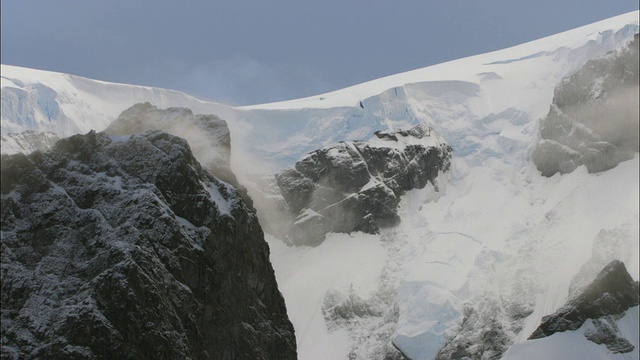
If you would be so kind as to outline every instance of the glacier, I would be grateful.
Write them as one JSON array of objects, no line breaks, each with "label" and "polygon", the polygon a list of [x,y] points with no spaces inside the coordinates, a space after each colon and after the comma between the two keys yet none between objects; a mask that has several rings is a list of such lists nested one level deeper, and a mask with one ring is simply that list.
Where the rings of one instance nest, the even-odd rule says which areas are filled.
[{"label": "glacier", "polygon": [[[158,107],[189,107],[194,113],[215,114],[227,122],[231,135],[231,167],[255,202],[260,220],[271,210],[262,199],[270,195],[262,180],[290,166],[309,152],[344,141],[373,139],[375,132],[405,130],[417,125],[428,125],[452,147],[451,171],[432,185],[403,194],[399,207],[400,224],[374,235],[355,232],[348,234],[329,233],[321,245],[290,247],[273,234],[265,235],[271,249],[271,258],[296,334],[300,359],[381,358],[391,354],[415,359],[432,359],[455,338],[465,317],[482,319],[470,326],[470,334],[486,327],[499,328],[508,358],[532,358],[543,342],[555,350],[565,340],[578,350],[562,358],[578,358],[593,345],[581,335],[565,333],[539,340],[527,340],[545,315],[553,313],[568,300],[585,265],[597,260],[600,265],[617,258],[625,264],[634,280],[638,280],[639,154],[608,171],[591,174],[582,166],[569,174],[544,177],[530,160],[539,139],[540,120],[548,113],[556,84],[589,61],[621,48],[638,32],[638,12],[633,12],[549,37],[506,49],[406,72],[309,98],[236,108],[204,101],[175,91],[97,81],[69,75],[2,65],[2,135],[30,130],[56,132],[60,137],[106,128],[123,111],[136,103],[149,102]],[[366,304],[375,311],[346,319],[332,317],[328,309],[347,302]],[[633,312],[629,313],[620,326],[633,335]],[[623,356],[638,356],[637,344],[634,351]],[[600,346],[598,355],[610,357]]]}]

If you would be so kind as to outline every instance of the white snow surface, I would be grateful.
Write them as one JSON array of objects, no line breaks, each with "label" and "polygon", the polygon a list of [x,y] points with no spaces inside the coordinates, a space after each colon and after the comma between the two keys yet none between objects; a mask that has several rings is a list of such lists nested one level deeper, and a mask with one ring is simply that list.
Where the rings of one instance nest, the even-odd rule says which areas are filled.
[{"label": "white snow surface", "polygon": [[[639,156],[605,172],[589,175],[583,166],[570,174],[543,178],[529,159],[538,138],[538,122],[549,110],[555,85],[590,60],[622,47],[638,30],[638,15],[636,11],[526,44],[391,76],[315,97],[240,108],[205,102],[174,91],[96,81],[68,75],[2,65],[2,133],[30,130],[55,131],[62,135],[103,129],[123,110],[137,102],[148,101],[159,107],[182,106],[201,114],[213,113],[228,121],[232,139],[232,168],[254,197],[260,194],[255,185],[260,174],[276,172],[294,163],[307,152],[345,140],[370,140],[376,130],[406,130],[418,124],[427,124],[453,148],[452,170],[438,179],[438,192],[431,186],[404,194],[400,207],[401,225],[378,234],[330,234],[319,247],[290,247],[267,233],[273,266],[297,335],[299,359],[381,358],[380,347],[387,340],[367,336],[381,328],[391,329],[393,343],[412,359],[431,359],[461,323],[463,308],[488,300],[502,304],[523,304],[533,310],[512,338],[515,343],[507,358],[535,357],[537,349],[557,349],[561,341],[569,341],[567,358],[578,358],[593,345],[580,332],[557,334],[542,340],[526,341],[544,315],[551,314],[567,301],[572,280],[589,260],[598,257],[593,251],[620,256],[634,279],[638,281]],[[327,323],[321,310],[327,290],[353,291],[362,298],[375,303],[389,288],[396,294],[392,305],[398,308],[397,323],[365,321],[344,329]],[[9,107],[22,90],[34,110],[14,111]],[[54,98],[62,114],[59,124],[49,124],[46,115]],[[623,326],[634,331],[637,345],[637,308]],[[589,354],[611,358],[603,345]],[[41,85],[50,88],[56,94],[42,90]],[[613,241],[602,242],[604,234]]]},{"label": "white snow surface", "polygon": [[[217,185],[212,183],[207,183],[201,182],[201,183],[205,190],[209,193],[211,198],[215,203],[217,207],[220,214],[224,216],[234,217],[231,213],[237,202],[237,199],[232,199],[229,195],[223,196],[220,191]],[[231,193],[230,189],[234,188],[229,184],[219,180],[222,185],[227,189],[227,194]]]},{"label": "white snow surface", "polygon": [[267,234],[266,239],[271,247],[271,257],[280,291],[284,294],[289,316],[295,328],[298,348],[299,359],[347,359],[351,346],[348,333],[343,330],[329,332],[321,308],[327,291],[331,289],[346,291],[353,289],[359,295],[368,297],[376,287],[385,263],[386,253],[376,236],[361,233],[349,234],[331,234],[319,247],[288,247],[281,241]]},{"label": "white snow surface", "polygon": [[[67,74],[32,69],[2,64],[1,69],[2,107],[2,134],[17,133],[27,130],[55,132],[61,137],[66,137],[74,134],[85,133],[91,130],[102,131],[126,109],[137,103],[150,102],[161,108],[174,107],[187,107],[192,109],[194,113],[215,113],[225,116],[231,107],[223,105],[199,100],[189,95],[175,91],[150,87],[106,82]],[[22,100],[22,106],[17,105]]]},{"label": "white snow surface", "polygon": [[[527,77],[540,80],[535,73],[528,73],[519,71],[518,66],[499,66],[510,64],[526,63],[532,59],[548,57],[555,51],[559,49],[569,50],[581,47],[591,41],[598,42],[612,34],[603,34],[603,31],[616,31],[632,23],[638,24],[638,12],[632,12],[596,23],[506,49],[465,58],[378,79],[328,93],[295,100],[242,107],[246,109],[282,109],[321,108],[348,107],[357,106],[359,101],[381,93],[391,88],[400,87],[413,83],[430,81],[466,81],[475,82],[503,77],[507,75],[511,77]],[[511,94],[514,98],[517,94]]]}]

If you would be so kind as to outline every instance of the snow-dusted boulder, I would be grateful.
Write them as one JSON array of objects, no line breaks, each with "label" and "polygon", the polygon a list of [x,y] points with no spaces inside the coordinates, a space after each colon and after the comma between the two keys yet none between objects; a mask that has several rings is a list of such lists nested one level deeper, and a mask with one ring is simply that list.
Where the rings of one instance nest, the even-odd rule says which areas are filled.
[{"label": "snow-dusted boulder", "polygon": [[628,309],[638,306],[639,302],[639,282],[632,279],[622,262],[616,260],[607,265],[590,285],[577,297],[551,315],[543,317],[542,322],[528,339],[538,339],[553,335],[558,332],[578,330],[590,318],[595,328],[585,333],[587,339],[598,344],[605,344],[609,350],[615,353],[623,353],[632,351],[634,347],[628,340],[617,335],[617,329],[612,324],[617,320],[623,317]]},{"label": "snow-dusted boulder", "polygon": [[631,159],[639,149],[638,102],[639,90],[638,33],[633,41],[625,48],[603,58],[589,61],[576,73],[566,78],[556,87],[550,111],[542,121],[540,131],[540,140],[533,155],[534,162],[543,175],[550,176],[558,172],[563,174],[573,172],[579,165],[585,165],[589,172],[601,172],[612,168],[622,161]]},{"label": "snow-dusted boulder", "polygon": [[186,140],[158,131],[129,136],[116,136],[92,132],[59,141],[52,151],[2,156],[2,355],[8,359],[36,358],[81,359],[179,359],[295,359],[296,341],[269,259],[269,250],[254,211],[246,205],[236,190],[206,172],[195,159]]},{"label": "snow-dusted boulder", "polygon": [[401,195],[412,189],[423,188],[430,182],[437,188],[435,180],[440,173],[449,171],[452,148],[427,126],[419,125],[407,131],[389,132],[375,132],[376,137],[366,142],[352,141],[339,143],[334,146],[312,152],[300,160],[293,166],[276,175],[277,184],[291,212],[297,217],[291,233],[294,242],[298,244],[312,244],[322,240],[327,232],[344,232],[361,231],[367,233],[376,233],[382,228],[397,225],[400,220],[396,211]]}]

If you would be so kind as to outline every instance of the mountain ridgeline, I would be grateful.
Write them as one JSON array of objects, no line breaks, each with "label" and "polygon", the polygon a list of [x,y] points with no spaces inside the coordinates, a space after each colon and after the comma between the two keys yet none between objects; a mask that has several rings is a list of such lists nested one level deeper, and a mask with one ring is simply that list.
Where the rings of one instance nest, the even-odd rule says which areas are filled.
[{"label": "mountain ridgeline", "polygon": [[211,175],[197,162],[185,140],[158,130],[135,135],[116,136],[92,132],[59,141],[51,151],[2,156],[2,355],[8,359],[189,359],[296,359],[296,339],[269,260],[269,251],[254,210],[246,205],[236,189]]}]

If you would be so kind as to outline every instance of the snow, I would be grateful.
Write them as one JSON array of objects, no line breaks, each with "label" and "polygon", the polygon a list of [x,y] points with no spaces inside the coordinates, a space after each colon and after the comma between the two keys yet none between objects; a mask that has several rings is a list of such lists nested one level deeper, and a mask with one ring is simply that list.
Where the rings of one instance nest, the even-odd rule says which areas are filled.
[{"label": "snow", "polygon": [[57,135],[49,132],[36,133],[32,131],[27,131],[17,134],[12,134],[2,135],[1,141],[2,153],[7,155],[19,153],[29,154],[30,153],[37,150],[46,150],[55,144],[59,139]]},{"label": "snow", "polygon": [[[533,313],[525,319],[517,342],[527,338],[540,322],[542,316],[551,314],[567,300],[572,279],[591,256],[592,244],[603,229],[615,229],[638,220],[638,156],[603,174],[588,174],[584,166],[571,174],[549,178],[541,176],[529,159],[537,138],[538,120],[548,112],[556,82],[583,64],[591,56],[602,55],[617,45],[603,42],[595,54],[577,49],[570,61],[564,55],[590,40],[597,41],[614,38],[605,34],[609,28],[628,35],[637,30],[637,12],[507,50],[460,60],[375,81],[325,95],[322,103],[311,98],[244,108],[247,120],[282,115],[281,122],[306,119],[306,129],[291,128],[291,134],[296,134],[307,143],[321,144],[330,135],[323,133],[332,123],[347,122],[351,129],[370,129],[368,141],[380,141],[387,147],[394,144],[372,137],[372,130],[408,128],[407,124],[425,123],[454,148],[450,183],[437,194],[432,187],[404,195],[401,204],[401,224],[392,231],[371,238],[383,245],[384,263],[400,264],[372,283],[397,289],[399,316],[393,341],[411,359],[431,359],[443,344],[448,331],[454,331],[461,322],[464,303],[471,306],[487,298],[499,302],[508,301],[531,306]],[[272,256],[278,277],[281,268],[306,270],[305,266],[276,251]],[[317,310],[321,305],[300,298],[290,289],[283,292],[289,308],[296,308],[298,302]],[[276,146],[289,157],[306,149],[289,138],[289,143]],[[630,253],[638,253],[637,226],[627,234],[634,247]],[[316,335],[303,332],[298,335],[300,343],[312,343]],[[306,350],[300,352],[300,359],[328,359]],[[639,278],[634,259],[625,261],[634,278]],[[315,249],[296,249],[301,255],[320,256]],[[295,329],[303,329],[310,325],[299,317],[294,322]],[[356,276],[357,272],[341,272],[339,276]],[[355,108],[362,98],[364,109]],[[306,279],[316,279],[316,274],[308,274]],[[269,129],[260,126],[262,136]],[[486,73],[494,74],[487,81]]]},{"label": "snow", "polygon": [[[141,86],[112,83],[61,73],[31,69],[1,64],[1,84],[3,95],[2,134],[21,132],[25,130],[52,131],[63,137],[79,133],[85,133],[91,130],[102,131],[123,111],[135,104],[148,101],[161,108],[174,107],[189,107],[196,113],[216,113],[222,116],[226,115],[232,110],[228,106],[199,100],[186,94],[175,91]],[[27,103],[22,105],[23,113],[15,114],[5,109],[4,100],[19,91],[21,99]],[[47,117],[46,105],[56,105],[59,109],[53,120]],[[13,101],[18,101],[18,95]]]},{"label": "snow", "polygon": [[381,139],[375,136],[368,139],[368,144],[373,147],[377,147],[394,149],[403,152],[407,146],[414,145],[420,145],[426,148],[431,147],[436,147],[445,142],[437,133],[431,132],[430,134],[423,137],[424,138],[419,138],[412,136],[401,136],[400,134],[396,134],[398,141],[395,141],[387,139]]},{"label": "snow", "polygon": [[[531,293],[542,287],[533,315],[527,319],[521,335],[526,338],[538,325],[542,316],[552,313],[567,300],[569,284],[573,276],[590,256],[591,243],[601,229],[612,228],[627,222],[637,221],[638,209],[638,156],[608,172],[596,176],[583,171],[560,178],[545,179],[536,174],[524,175],[507,173],[497,178],[490,169],[483,172],[474,171],[459,183],[450,184],[445,195],[434,202],[424,204],[414,220],[408,223],[406,215],[402,215],[401,234],[408,242],[405,257],[405,282],[420,281],[433,292],[443,292],[454,299],[456,294],[462,300],[473,302],[474,298],[485,296],[488,290],[496,291],[495,297],[509,297],[511,290],[524,285],[518,275],[524,273],[533,278]],[[415,303],[406,307],[407,323],[403,323],[403,307],[398,325],[398,334],[404,336],[405,329],[414,329],[417,321],[429,329],[432,320],[427,314],[420,316],[414,313],[415,304],[432,304],[436,307],[440,302],[424,296],[419,300],[409,300]],[[414,359],[428,359],[424,349],[411,350],[417,344],[412,344],[404,350]],[[499,255],[491,254],[490,269],[485,267],[484,250],[492,251]],[[463,311],[460,305],[451,305],[447,313]],[[635,248],[631,252],[638,252],[637,232],[635,232]],[[430,333],[438,335],[439,331],[432,325]],[[404,301],[402,292],[397,296],[400,303]],[[630,269],[636,269],[633,263],[626,263]],[[445,315],[440,321],[448,321],[450,315]],[[637,270],[632,276],[638,278]],[[525,181],[530,176],[531,184]]]},{"label": "snow", "polygon": [[[615,32],[630,24],[638,25],[638,12],[635,11],[612,18],[510,48],[452,61],[437,65],[390,76],[374,80],[336,91],[306,98],[289,101],[243,107],[243,109],[285,109],[349,107],[358,105],[359,101],[381,93],[388,89],[422,81],[471,81],[481,74],[491,73],[504,78],[503,74],[536,77],[526,72],[520,72],[520,66],[527,66],[531,64],[527,61],[550,56],[552,51],[563,47],[572,48],[577,48],[590,41],[598,41],[607,37],[610,33],[598,31],[603,28]],[[513,67],[505,67],[500,65],[517,65]]]},{"label": "snow", "polygon": [[295,224],[300,224],[305,222],[315,217],[321,217],[321,215],[311,209],[307,208],[300,214],[296,220]]},{"label": "snow", "polygon": [[385,252],[376,236],[360,233],[349,234],[332,234],[319,246],[314,248],[300,247],[290,247],[266,233],[265,237],[270,246],[271,258],[278,284],[287,304],[288,315],[295,328],[298,347],[298,355],[300,359],[347,359],[350,349],[350,342],[347,332],[343,330],[331,331],[327,328],[321,308],[328,290],[333,289],[345,292],[352,289],[361,297],[368,297],[377,285],[384,262]]},{"label": "snow", "polygon": [[[230,196],[228,194],[226,197],[222,195],[217,185],[212,183],[207,183],[201,182],[201,183],[205,190],[209,193],[211,198],[215,203],[220,214],[224,216],[228,216],[234,218],[231,212],[237,201]],[[224,186],[227,190],[227,194],[231,192],[233,188],[231,185],[219,180]]]}]

